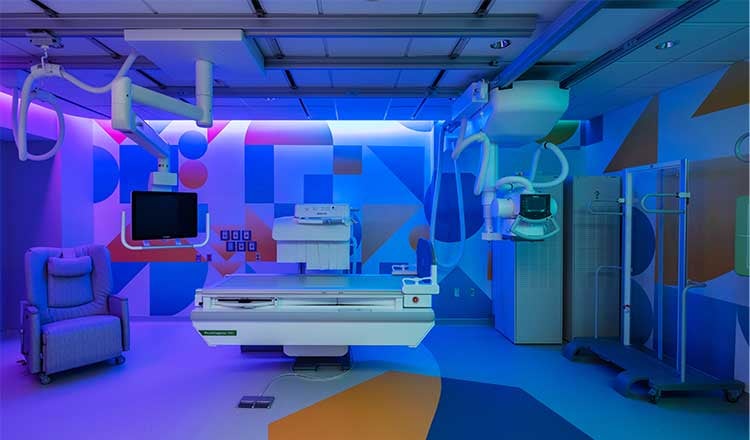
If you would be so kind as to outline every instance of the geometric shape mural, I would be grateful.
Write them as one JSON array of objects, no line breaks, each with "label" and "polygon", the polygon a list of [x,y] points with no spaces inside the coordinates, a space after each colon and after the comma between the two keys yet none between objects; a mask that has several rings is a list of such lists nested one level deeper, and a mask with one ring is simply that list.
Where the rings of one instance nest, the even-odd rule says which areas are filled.
[{"label": "geometric shape mural", "polygon": [[362,208],[362,262],[365,262],[397,231],[419,210],[420,205],[364,205]]},{"label": "geometric shape mural", "polygon": [[[750,176],[747,164],[741,162],[732,157],[720,158],[689,162],[689,189],[691,196],[688,211],[688,272],[692,280],[703,282],[709,281],[734,270],[736,217],[734,213],[737,196],[747,195]],[[673,251],[665,254],[665,283],[676,284],[677,253]],[[677,238],[677,221],[665,222],[665,236]]]},{"label": "geometric shape mural", "polygon": [[425,152],[423,148],[388,146],[367,146],[388,168],[414,195],[418,200],[422,201],[424,196],[424,158]]},{"label": "geometric shape mural", "polygon": [[304,203],[323,203],[328,204],[333,202],[333,176],[329,174],[325,175],[304,175]]},{"label": "geometric shape mural", "polygon": [[204,134],[198,131],[192,130],[184,133],[180,136],[178,143],[179,151],[185,158],[195,160],[203,156],[207,150],[208,142]]},{"label": "geometric shape mural", "polygon": [[[184,248],[160,250],[130,251],[121,244],[118,231],[120,212],[129,208],[131,190],[148,190],[150,174],[157,170],[156,158],[137,145],[119,145],[109,152],[96,150],[95,222],[114,225],[97,231],[97,239],[106,242],[115,266],[115,289],[127,289],[141,314],[182,316],[190,307],[195,288],[233,273],[298,273],[299,265],[276,263],[276,246],[271,230],[274,218],[293,215],[295,203],[347,203],[354,209],[350,250],[352,273],[377,272],[384,262],[390,272],[390,262],[413,262],[416,241],[429,236],[429,228],[422,213],[427,160],[432,149],[432,123],[388,121],[373,123],[361,134],[344,126],[336,135],[343,145],[334,145],[331,127],[326,121],[248,121],[246,125],[220,121],[205,131],[180,121],[152,121],[152,125],[170,142],[177,144],[170,148],[170,171],[177,172],[180,191],[199,191],[199,234],[206,232],[205,213],[210,209],[212,224],[210,245],[202,249]],[[454,279],[474,294],[444,308],[457,316],[490,315],[488,295],[464,272],[456,272]],[[482,223],[481,206],[470,190],[475,176],[466,172],[463,178],[469,234],[478,231]],[[445,210],[452,200],[455,207],[455,186],[448,175],[443,186],[447,200],[442,200],[438,236],[457,233],[452,230],[457,224]],[[461,263],[469,266],[480,260],[482,282],[486,252],[467,251]],[[224,236],[235,231],[248,232],[248,239],[234,239]],[[174,240],[167,241],[151,240],[151,246],[173,244]],[[126,225],[126,236],[131,237],[131,225]],[[207,154],[209,148],[222,154]],[[111,199],[119,191],[118,201]]]},{"label": "geometric shape mural", "polygon": [[353,146],[345,145],[335,145],[334,150],[333,174],[338,175],[362,175],[362,146],[358,145]]},{"label": "geometric shape mural", "polygon": [[209,143],[213,141],[224,128],[228,125],[230,121],[214,121],[213,125],[207,129],[207,142]]},{"label": "geometric shape mural", "polygon": [[742,105],[748,104],[749,100],[748,94],[750,93],[749,78],[749,62],[747,60],[737,62],[730,66],[698,108],[694,113],[692,117],[697,117],[718,111]]},{"label": "geometric shape mural", "polygon": [[273,145],[246,145],[244,162],[245,166],[245,203],[274,203],[274,149]]},{"label": "geometric shape mural", "polygon": [[120,177],[119,174],[119,167],[117,162],[110,152],[94,145],[93,150],[93,176],[94,180],[93,185],[94,192],[93,197],[93,202],[97,203],[106,199],[114,192],[118,185]]},{"label": "geometric shape mural", "polygon": [[328,123],[324,121],[307,121],[303,124],[298,121],[277,121],[269,120],[263,121],[259,120],[257,121],[253,120],[248,127],[245,136],[244,145],[333,145],[333,138]]},{"label": "geometric shape mural", "polygon": [[655,163],[658,161],[658,131],[659,109],[659,96],[655,95],[651,100],[629,132],[606,168],[605,172],[619,171],[626,168]]},{"label": "geometric shape mural", "polygon": [[416,250],[417,244],[419,239],[425,239],[429,240],[430,234],[430,228],[428,224],[424,224],[413,227],[409,234],[409,244],[412,249]]},{"label": "geometric shape mural", "polygon": [[208,263],[174,263],[157,262],[150,264],[150,311],[152,316],[169,316],[177,314],[190,304],[194,299],[195,290],[204,286],[208,268]]},{"label": "geometric shape mural", "polygon": [[180,182],[186,187],[190,189],[195,189],[204,185],[208,176],[208,171],[205,165],[199,161],[191,160],[183,163],[180,168],[179,177]]},{"label": "geometric shape mural", "polygon": [[427,435],[440,398],[441,378],[400,372],[387,372],[271,423],[268,427],[268,440],[308,438],[313,439],[345,440],[388,439],[424,439]]},{"label": "geometric shape mural", "polygon": [[322,439],[426,439],[431,440],[529,438],[589,439],[590,437],[522,389],[514,387],[393,371],[389,371],[275,421],[268,425],[269,440],[305,438]]},{"label": "geometric shape mural", "polygon": [[520,388],[488,383],[442,378],[440,400],[427,437],[428,440],[473,439],[589,439],[590,437],[548,407]]}]

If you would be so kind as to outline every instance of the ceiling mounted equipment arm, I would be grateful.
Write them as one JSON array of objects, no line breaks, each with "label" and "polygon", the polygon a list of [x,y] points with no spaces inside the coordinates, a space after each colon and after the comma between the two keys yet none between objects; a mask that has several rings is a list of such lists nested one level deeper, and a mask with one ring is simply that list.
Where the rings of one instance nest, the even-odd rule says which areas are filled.
[{"label": "ceiling mounted equipment arm", "polygon": [[[14,140],[18,150],[19,160],[24,161],[28,160],[37,161],[47,160],[55,155],[64,141],[65,130],[63,113],[59,108],[51,94],[33,88],[34,84],[37,79],[48,77],[57,77],[65,79],[80,88],[92,93],[108,93],[112,88],[114,83],[123,78],[134,62],[137,57],[136,53],[131,53],[121,67],[113,80],[108,84],[101,86],[93,86],[82,81],[64,70],[62,66],[54,64],[46,63],[46,50],[48,46],[42,46],[45,52],[40,64],[31,67],[31,73],[25,80],[21,89],[20,104],[19,108],[17,92],[14,90],[12,106],[12,119]],[[46,153],[38,155],[28,153],[27,127],[29,106],[33,98],[37,98],[52,105],[57,114],[58,124],[58,139],[53,147]]]},{"label": "ceiling mounted equipment arm", "polygon": [[213,64],[208,61],[199,59],[195,61],[196,77],[196,106],[167,95],[133,84],[131,79],[127,77],[121,77],[116,80],[112,90],[112,127],[118,130],[146,149],[157,158],[166,158],[169,154],[169,147],[148,124],[135,114],[133,107],[133,102],[143,104],[152,107],[195,121],[199,127],[211,127],[213,122],[213,110],[212,106],[213,90]]}]

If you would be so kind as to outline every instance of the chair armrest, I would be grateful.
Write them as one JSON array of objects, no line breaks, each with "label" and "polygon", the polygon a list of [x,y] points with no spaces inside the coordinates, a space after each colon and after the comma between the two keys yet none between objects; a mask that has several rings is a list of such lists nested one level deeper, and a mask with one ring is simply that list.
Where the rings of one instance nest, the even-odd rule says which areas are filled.
[{"label": "chair armrest", "polygon": [[129,311],[127,298],[120,297],[112,295],[108,297],[108,305],[110,314],[118,317],[121,323],[122,343],[123,351],[128,351],[130,346],[129,315]]},{"label": "chair armrest", "polygon": [[21,350],[26,360],[27,366],[30,373],[35,374],[41,372],[41,319],[38,308],[32,305],[25,305],[22,317],[23,318],[22,327],[23,330]]}]

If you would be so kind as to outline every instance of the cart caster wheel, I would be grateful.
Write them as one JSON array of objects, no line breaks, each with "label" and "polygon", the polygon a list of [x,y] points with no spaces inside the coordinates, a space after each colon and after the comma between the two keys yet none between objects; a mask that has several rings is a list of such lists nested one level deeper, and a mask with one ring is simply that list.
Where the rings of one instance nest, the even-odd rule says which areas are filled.
[{"label": "cart caster wheel", "polygon": [[742,391],[738,390],[724,390],[724,394],[725,400],[726,400],[731,403],[735,403],[739,400],[742,395]]},{"label": "cart caster wheel", "polygon": [[48,375],[41,373],[38,376],[39,380],[42,385],[47,385],[51,383],[52,379]]},{"label": "cart caster wheel", "polygon": [[114,360],[116,365],[120,365],[125,363],[125,357],[121,355],[118,355]]},{"label": "cart caster wheel", "polygon": [[648,393],[648,397],[650,402],[654,404],[658,403],[661,397],[661,391],[653,388],[651,388]]}]

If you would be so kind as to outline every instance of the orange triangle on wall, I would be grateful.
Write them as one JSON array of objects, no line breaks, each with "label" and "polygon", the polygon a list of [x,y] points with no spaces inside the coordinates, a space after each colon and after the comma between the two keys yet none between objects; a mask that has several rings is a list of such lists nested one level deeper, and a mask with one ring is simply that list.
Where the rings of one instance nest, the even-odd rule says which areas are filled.
[{"label": "orange triangle on wall", "polygon": [[616,171],[632,167],[649,164],[656,163],[658,159],[658,127],[659,97],[657,95],[653,97],[627,135],[604,172]]},{"label": "orange triangle on wall", "polygon": [[748,104],[749,100],[750,87],[748,83],[749,79],[749,65],[748,61],[741,61],[732,65],[724,74],[695,112],[691,117],[696,117],[737,106]]},{"label": "orange triangle on wall", "polygon": [[362,210],[362,262],[366,262],[381,246],[409,220],[419,209],[421,205],[363,205]]}]

